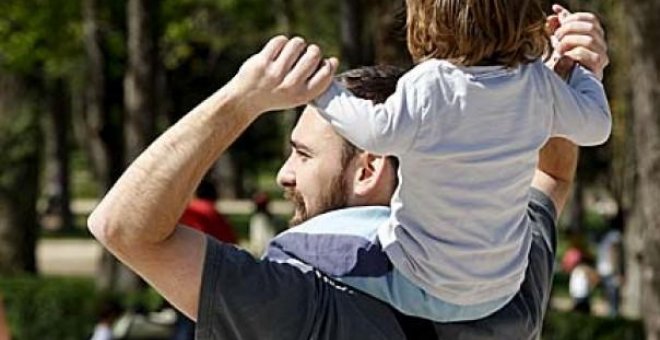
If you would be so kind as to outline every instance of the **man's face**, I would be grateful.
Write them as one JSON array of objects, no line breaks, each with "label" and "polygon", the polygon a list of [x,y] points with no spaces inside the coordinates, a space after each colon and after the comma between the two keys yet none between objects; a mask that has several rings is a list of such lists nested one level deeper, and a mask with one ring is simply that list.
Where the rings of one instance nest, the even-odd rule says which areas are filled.
[{"label": "man's face", "polygon": [[285,191],[285,197],[294,203],[294,215],[290,222],[291,225],[296,225],[310,218],[325,212],[347,206],[350,182],[342,166],[342,150],[344,141],[318,113],[314,108],[308,106],[303,113],[293,131],[291,137],[291,154],[278,173],[277,182]]}]

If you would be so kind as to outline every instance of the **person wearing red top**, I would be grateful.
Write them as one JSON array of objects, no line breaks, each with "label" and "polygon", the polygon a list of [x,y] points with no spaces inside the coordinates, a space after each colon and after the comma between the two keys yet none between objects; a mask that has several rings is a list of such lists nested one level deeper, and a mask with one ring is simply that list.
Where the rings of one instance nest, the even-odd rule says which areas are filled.
[{"label": "person wearing red top", "polygon": [[203,180],[197,188],[195,196],[189,204],[183,214],[179,223],[198,230],[219,240],[226,243],[236,244],[238,240],[231,226],[225,217],[218,212],[215,207],[215,203],[218,198],[217,192],[213,184],[208,181]]}]

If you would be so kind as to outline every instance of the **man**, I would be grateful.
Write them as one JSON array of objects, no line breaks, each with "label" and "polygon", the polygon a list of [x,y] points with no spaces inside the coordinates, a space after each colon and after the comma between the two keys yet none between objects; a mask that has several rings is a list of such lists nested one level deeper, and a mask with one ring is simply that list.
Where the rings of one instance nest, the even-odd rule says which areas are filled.
[{"label": "man", "polygon": [[[336,283],[315,269],[301,270],[295,266],[267,261],[256,261],[246,252],[208,239],[196,231],[175,225],[196,185],[211,164],[251,122],[264,112],[304,104],[319,95],[329,84],[338,63],[333,59],[322,60],[317,46],[307,47],[302,39],[277,37],[270,41],[262,51],[246,61],[235,78],[191,112],[153,143],[131,166],[95,210],[88,222],[91,231],[99,241],[164,295],[172,304],[198,322],[198,337],[204,339],[290,339],[381,339],[455,337],[463,336],[496,338],[510,333],[508,329],[496,334],[507,315],[473,326],[469,323],[445,325],[407,317],[381,302]],[[358,152],[349,161],[341,162],[345,142],[308,107],[292,135],[293,153],[280,173],[279,179],[296,203],[295,219],[300,221],[343,205],[387,205],[395,176],[392,164],[385,158]],[[560,140],[554,140],[543,149],[533,186],[539,190],[534,217],[552,230],[555,209],[559,212],[564,205],[575,167],[577,152],[575,147]],[[559,35],[566,53],[598,73],[607,63],[601,27],[592,15],[578,13],[565,20]],[[545,242],[553,237],[546,235],[536,242],[541,258],[533,263],[547,263],[542,271],[525,279],[527,283],[546,289],[531,294],[544,295],[549,288],[552,245]],[[543,307],[536,298],[536,310],[529,310],[526,303],[516,304],[512,312],[519,314],[533,313],[532,320],[540,321]],[[541,325],[537,322],[524,334],[537,335]],[[328,194],[343,184],[342,195]],[[179,287],[200,287],[199,291]]]}]

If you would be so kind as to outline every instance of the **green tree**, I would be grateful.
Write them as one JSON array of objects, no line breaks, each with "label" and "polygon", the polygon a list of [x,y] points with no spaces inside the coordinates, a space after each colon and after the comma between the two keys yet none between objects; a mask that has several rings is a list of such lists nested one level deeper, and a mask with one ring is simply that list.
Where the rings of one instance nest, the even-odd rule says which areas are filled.
[{"label": "green tree", "polygon": [[38,231],[36,205],[38,194],[42,139],[39,123],[34,104],[29,101],[24,84],[16,77],[0,73],[0,151],[0,220],[0,276],[24,273],[37,273],[35,250]]},{"label": "green tree", "polygon": [[[22,254],[16,265],[30,271],[36,271],[34,263],[34,251],[38,229],[36,221],[36,202],[39,191],[41,140],[37,131],[40,122],[53,127],[52,132],[56,142],[54,148],[58,166],[54,167],[61,173],[56,176],[59,182],[60,203],[56,207],[65,221],[71,220],[68,205],[68,155],[66,98],[69,92],[69,76],[78,73],[78,47],[75,42],[80,29],[75,19],[77,8],[75,4],[61,0],[51,1],[46,4],[35,0],[22,1],[8,0],[0,3],[0,51],[0,68],[3,74],[3,99],[4,103],[0,128],[5,129],[3,149],[7,158],[2,173],[4,191],[2,196],[5,206],[2,213],[9,218],[4,218],[4,228],[11,235],[24,235],[21,239],[12,238],[16,242],[8,244],[14,253]],[[22,138],[21,133],[25,133],[26,138]],[[7,207],[13,207],[8,212]]]}]

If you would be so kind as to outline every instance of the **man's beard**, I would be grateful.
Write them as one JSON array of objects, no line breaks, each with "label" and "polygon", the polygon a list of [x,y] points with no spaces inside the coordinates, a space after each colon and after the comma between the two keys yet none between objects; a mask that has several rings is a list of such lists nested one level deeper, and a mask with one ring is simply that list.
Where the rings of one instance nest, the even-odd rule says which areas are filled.
[{"label": "man's beard", "polygon": [[316,216],[326,212],[346,207],[348,202],[348,189],[343,177],[343,171],[337,176],[333,177],[329,183],[329,187],[322,191],[319,198],[316,211],[309,211],[302,196],[298,190],[287,188],[285,190],[284,197],[292,202],[294,206],[294,215],[289,222],[290,226],[296,226]]}]

